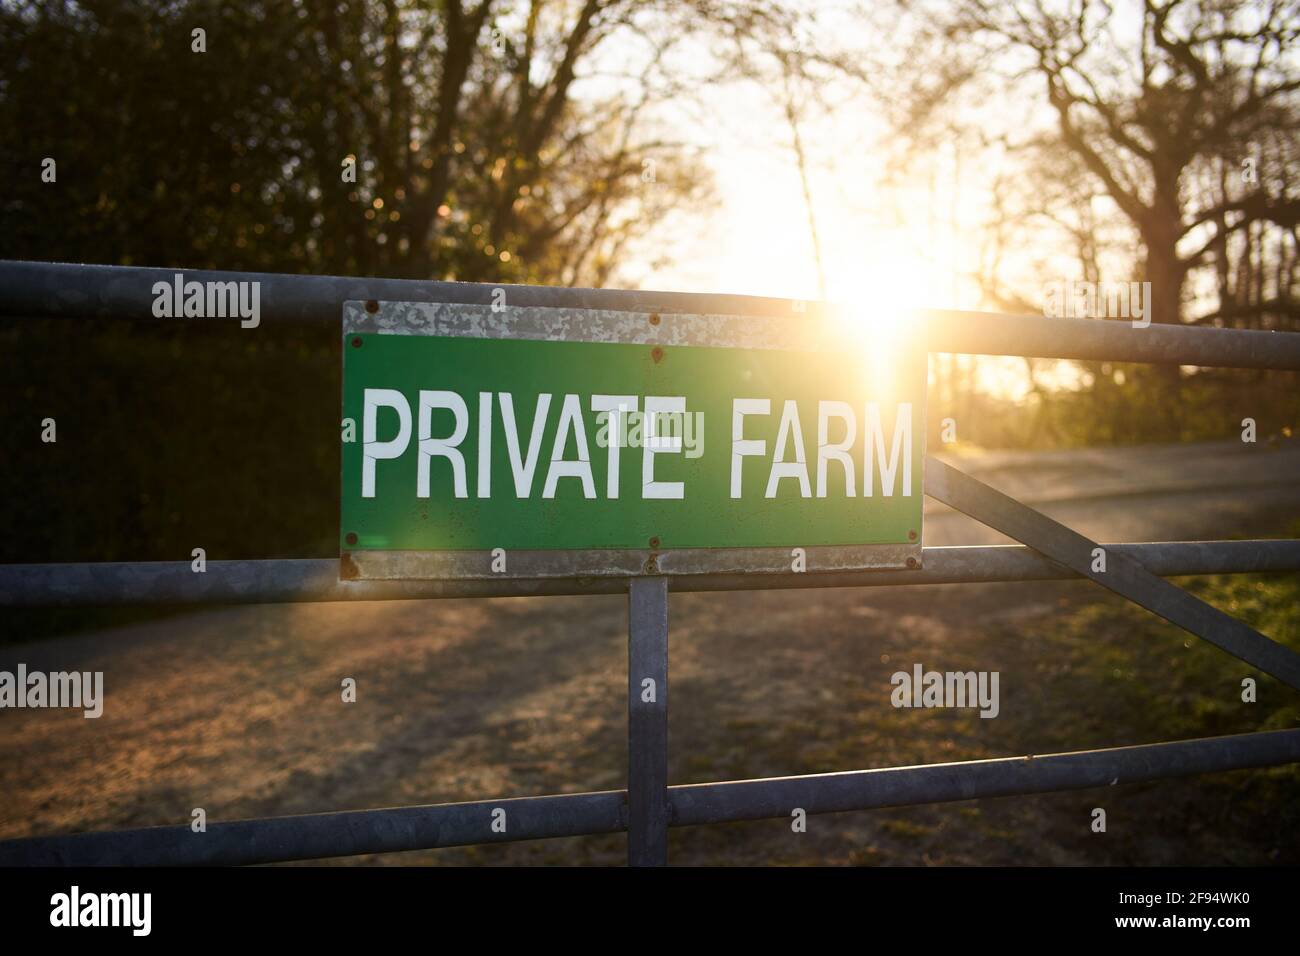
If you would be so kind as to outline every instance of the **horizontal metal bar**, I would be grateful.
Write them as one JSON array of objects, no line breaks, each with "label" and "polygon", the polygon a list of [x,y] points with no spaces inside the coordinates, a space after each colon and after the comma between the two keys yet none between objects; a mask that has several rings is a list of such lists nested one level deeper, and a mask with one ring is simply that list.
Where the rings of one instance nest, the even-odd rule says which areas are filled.
[{"label": "horizontal metal bar", "polygon": [[[620,579],[647,574],[674,577],[727,573],[770,575],[788,571],[792,562],[790,547],[734,548],[510,550],[508,575],[493,573],[494,552],[485,550],[427,551],[408,550],[354,550],[343,553],[340,566],[343,578],[361,581],[435,579],[442,580],[482,580],[506,577],[530,580],[594,578],[601,577]],[[803,549],[808,572],[890,569],[901,570],[918,564],[924,555],[920,543],[913,542],[812,546]]]},{"label": "horizontal metal bar", "polygon": [[[341,322],[343,304],[349,300],[374,300],[492,304],[495,290],[505,288],[509,305],[647,312],[776,316],[800,320],[828,313],[835,305],[736,295],[447,282],[356,277],[316,276],[12,261],[0,261],[0,315],[22,318],[97,317],[151,320],[154,283],[171,281],[178,271],[189,281],[259,281],[262,321],[303,320]],[[1233,330],[1154,324],[1139,329],[1127,321],[1014,316],[970,311],[918,309],[907,313],[931,351],[1228,367],[1300,370],[1300,333]]]},{"label": "horizontal metal bar", "polygon": [[673,827],[768,818],[789,818],[794,807],[812,814],[904,806],[1108,786],[1186,775],[1300,762],[1300,730],[1294,729],[1059,754],[671,787],[669,791]]},{"label": "horizontal metal bar", "polygon": [[928,348],[935,352],[1038,357],[1092,361],[1111,361],[1207,367],[1300,370],[1300,333],[1223,329],[1154,323],[1140,328],[1126,321],[1019,316],[950,310],[930,310],[916,313],[918,321],[924,323]]},{"label": "horizontal metal bar", "polygon": [[[627,579],[578,578],[559,580],[340,581],[338,559],[280,559],[268,560],[208,561],[206,573],[194,573],[189,561],[0,565],[0,607],[72,607],[356,601],[626,593]],[[765,574],[704,574],[669,579],[671,591],[708,591],[921,585],[1070,579],[1082,576],[1026,547],[1016,546],[924,547],[921,569]],[[1223,573],[1300,571],[1300,539],[1271,540],[1172,542],[1103,545],[1107,551],[1129,556],[1159,576]]]},{"label": "horizontal metal bar", "polygon": [[338,812],[209,823],[205,832],[195,833],[186,825],[84,833],[65,836],[30,838],[0,842],[0,866],[199,865],[245,865],[557,837],[624,832],[626,795],[622,790],[422,806]]},{"label": "horizontal metal bar", "polygon": [[176,273],[183,273],[186,281],[257,281],[260,285],[260,316],[263,321],[323,321],[341,324],[343,304],[349,300],[440,302],[492,305],[496,289],[506,288],[509,305],[601,309],[643,312],[761,314],[796,317],[791,300],[708,293],[681,293],[358,277],[321,276],[0,260],[0,315],[53,318],[76,316],[152,320],[153,284],[159,281],[172,282]]},{"label": "horizontal metal bar", "polygon": [[[622,831],[626,829],[626,791],[610,791],[441,805],[292,816],[210,824],[204,834],[193,833],[187,825],[0,841],[0,865],[118,865],[253,864]],[[1300,763],[1300,730],[1295,729],[1068,753],[778,778],[671,786],[668,791],[672,827],[769,818],[788,818],[795,807],[816,814],[1110,786],[1194,774]],[[505,832],[493,832],[490,825],[496,808],[505,810]]]}]

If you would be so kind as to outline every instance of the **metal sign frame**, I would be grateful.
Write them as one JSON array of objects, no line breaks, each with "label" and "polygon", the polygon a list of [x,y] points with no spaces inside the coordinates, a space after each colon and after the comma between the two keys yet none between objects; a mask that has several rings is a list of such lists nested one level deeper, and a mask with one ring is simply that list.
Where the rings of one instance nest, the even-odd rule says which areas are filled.
[{"label": "metal sign frame", "polygon": [[[349,355],[348,339],[359,334],[401,335],[662,346],[685,346],[802,352],[833,352],[842,347],[842,332],[823,319],[800,320],[720,314],[682,314],[577,308],[365,300],[348,300],[342,310],[343,357]],[[747,573],[776,574],[791,571],[792,548],[802,548],[806,573],[920,569],[923,561],[921,505],[924,484],[925,434],[923,428],[913,430],[912,442],[920,466],[914,474],[917,526],[907,542],[846,545],[758,547],[510,550],[507,572],[495,572],[491,550],[362,550],[352,547],[340,552],[340,580],[393,580],[559,579]],[[915,361],[921,378],[914,418],[925,423],[925,352],[914,348],[904,354]]]}]

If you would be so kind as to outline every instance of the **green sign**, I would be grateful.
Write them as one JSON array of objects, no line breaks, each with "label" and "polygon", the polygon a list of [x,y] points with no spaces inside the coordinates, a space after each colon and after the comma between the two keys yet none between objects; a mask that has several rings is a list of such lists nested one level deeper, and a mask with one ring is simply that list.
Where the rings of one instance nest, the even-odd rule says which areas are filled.
[{"label": "green sign", "polygon": [[793,317],[774,329],[771,320],[550,309],[387,303],[368,311],[359,303],[347,304],[344,328],[341,548],[349,577],[479,577],[809,570],[905,566],[920,559],[925,370],[924,353],[906,353],[875,379],[861,350],[745,347],[774,338],[795,345],[817,344],[814,336],[790,334],[808,321]]}]

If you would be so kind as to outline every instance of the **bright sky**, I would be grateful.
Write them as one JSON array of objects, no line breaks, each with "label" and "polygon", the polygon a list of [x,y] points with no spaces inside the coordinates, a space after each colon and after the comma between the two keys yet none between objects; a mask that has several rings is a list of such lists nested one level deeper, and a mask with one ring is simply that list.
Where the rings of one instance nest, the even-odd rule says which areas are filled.
[{"label": "bright sky", "polygon": [[[912,180],[887,190],[882,184],[885,125],[867,93],[847,80],[818,90],[832,108],[798,110],[829,301],[845,305],[871,336],[879,337],[904,310],[916,308],[981,309],[979,291],[972,280],[981,252],[977,225],[984,217],[991,171],[949,146]],[[719,206],[707,211],[682,210],[675,222],[655,235],[655,242],[670,242],[673,262],[661,269],[626,274],[627,283],[662,290],[732,293],[795,299],[821,299],[812,238],[791,130],[783,111],[779,87],[737,82],[724,85],[700,84],[702,104],[687,106],[667,124],[670,135],[700,146],[715,187]],[[975,365],[977,387],[1010,399],[1021,400],[1030,390],[1023,359],[961,356],[954,360]],[[832,23],[834,0],[819,0],[818,21],[839,48],[875,49],[881,38],[866,34],[861,19],[841,18]],[[1078,387],[1081,371],[1072,363],[1039,361],[1038,382],[1049,387]],[[707,60],[707,52],[692,48],[679,66],[688,72]]]},{"label": "bright sky", "polygon": [[[960,277],[974,270],[978,250],[969,237],[980,212],[971,205],[981,197],[968,180],[979,171],[962,167],[967,186],[954,194],[959,159],[951,155],[939,158],[932,183],[928,172],[903,195],[884,193],[879,185],[880,126],[862,98],[834,110],[833,115],[800,122],[824,266],[828,300],[845,304],[868,329],[880,331],[907,308],[979,308],[977,289]],[[695,130],[716,184],[719,206],[704,217],[685,216],[674,228],[682,233],[673,264],[638,278],[641,287],[680,291],[721,292],[799,299],[820,299],[813,244],[790,129],[772,95],[751,85],[719,88],[706,106],[720,121]],[[1024,364],[1021,359],[962,359],[977,362],[979,386],[1016,400],[1029,391]],[[1074,378],[1068,368],[1046,367],[1040,380],[1066,386]]]}]

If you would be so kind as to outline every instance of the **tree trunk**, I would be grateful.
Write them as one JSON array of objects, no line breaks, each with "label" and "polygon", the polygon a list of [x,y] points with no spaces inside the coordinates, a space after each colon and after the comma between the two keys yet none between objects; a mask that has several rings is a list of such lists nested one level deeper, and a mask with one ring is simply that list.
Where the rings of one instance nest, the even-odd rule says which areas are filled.
[{"label": "tree trunk", "polygon": [[[1142,280],[1150,282],[1150,318],[1152,323],[1175,325],[1182,321],[1182,307],[1181,298],[1186,275],[1186,263],[1179,257],[1176,246],[1182,227],[1176,177],[1171,182],[1157,181],[1155,200],[1141,231],[1145,247],[1145,253]],[[1180,367],[1175,365],[1154,365],[1148,375],[1155,387],[1153,397],[1161,407],[1146,410],[1148,414],[1164,416],[1181,434],[1183,422]],[[1167,437],[1177,441],[1179,433]],[[1142,334],[1142,329],[1134,329],[1135,334]]]}]

